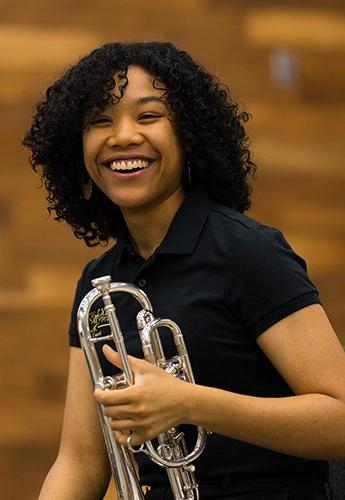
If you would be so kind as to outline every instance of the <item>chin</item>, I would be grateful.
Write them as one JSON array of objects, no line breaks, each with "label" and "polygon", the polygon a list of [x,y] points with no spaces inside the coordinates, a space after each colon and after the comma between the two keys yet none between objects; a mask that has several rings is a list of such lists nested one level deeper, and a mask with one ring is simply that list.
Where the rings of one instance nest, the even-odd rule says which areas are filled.
[{"label": "chin", "polygon": [[113,203],[117,205],[121,211],[125,210],[130,211],[136,211],[141,210],[150,205],[150,202],[147,200],[133,199],[125,198],[127,199],[110,197],[110,199]]}]

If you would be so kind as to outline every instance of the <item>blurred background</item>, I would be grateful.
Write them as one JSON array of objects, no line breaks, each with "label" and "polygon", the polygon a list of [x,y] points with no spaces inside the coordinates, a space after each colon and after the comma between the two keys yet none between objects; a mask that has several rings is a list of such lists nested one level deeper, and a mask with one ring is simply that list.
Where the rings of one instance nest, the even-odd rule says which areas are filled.
[{"label": "blurred background", "polygon": [[0,83],[1,157],[0,182],[0,305],[2,318],[0,360],[1,407],[0,412],[0,497],[7,500],[30,500],[36,498],[41,484],[57,452],[62,419],[68,356],[66,333],[75,284],[83,265],[104,249],[89,249],[73,237],[69,229],[49,218],[39,178],[28,166],[27,153],[21,146],[21,139],[30,121],[35,104],[43,95],[45,88],[71,63],[97,45],[111,41],[140,39],[170,40],[185,49],[229,86],[233,96],[253,117],[247,127],[258,169],[254,189],[253,206],[248,215],[281,229],[293,246],[308,262],[310,275],[319,288],[323,303],[342,343],[345,344],[345,272],[343,263],[345,242],[345,170],[345,0],[232,0],[96,0],[11,0],[0,0],[0,65],[2,74]]}]

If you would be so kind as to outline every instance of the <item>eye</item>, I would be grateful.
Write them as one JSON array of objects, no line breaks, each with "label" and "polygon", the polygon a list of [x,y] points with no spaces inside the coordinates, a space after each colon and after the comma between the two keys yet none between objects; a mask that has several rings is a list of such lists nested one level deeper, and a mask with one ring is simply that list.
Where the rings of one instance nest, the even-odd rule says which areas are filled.
[{"label": "eye", "polygon": [[92,125],[99,125],[106,124],[111,122],[111,119],[105,116],[94,116],[96,117],[92,117],[89,121],[89,124]]},{"label": "eye", "polygon": [[163,115],[156,113],[145,113],[141,115],[140,114],[139,119],[141,121],[152,121],[161,117]]}]

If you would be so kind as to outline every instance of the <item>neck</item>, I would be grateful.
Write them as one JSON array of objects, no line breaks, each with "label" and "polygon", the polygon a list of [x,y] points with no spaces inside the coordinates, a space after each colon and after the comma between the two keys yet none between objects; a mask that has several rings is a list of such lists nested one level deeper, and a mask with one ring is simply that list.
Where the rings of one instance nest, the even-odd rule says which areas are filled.
[{"label": "neck", "polygon": [[157,207],[150,207],[136,211],[122,210],[122,213],[130,234],[131,238],[136,249],[141,256],[146,259],[150,257],[163,240],[176,213],[185,198],[185,194],[182,190],[170,197]]}]

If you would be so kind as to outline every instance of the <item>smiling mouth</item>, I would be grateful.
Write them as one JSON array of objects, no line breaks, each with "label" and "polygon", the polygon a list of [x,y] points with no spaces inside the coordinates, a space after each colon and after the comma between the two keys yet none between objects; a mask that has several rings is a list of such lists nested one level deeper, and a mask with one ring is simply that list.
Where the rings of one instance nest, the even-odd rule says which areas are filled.
[{"label": "smiling mouth", "polygon": [[130,160],[117,160],[109,162],[107,165],[110,170],[114,172],[126,173],[137,172],[146,168],[150,165],[151,161],[147,160],[139,159],[132,159]]}]

